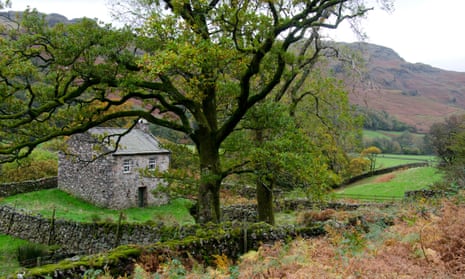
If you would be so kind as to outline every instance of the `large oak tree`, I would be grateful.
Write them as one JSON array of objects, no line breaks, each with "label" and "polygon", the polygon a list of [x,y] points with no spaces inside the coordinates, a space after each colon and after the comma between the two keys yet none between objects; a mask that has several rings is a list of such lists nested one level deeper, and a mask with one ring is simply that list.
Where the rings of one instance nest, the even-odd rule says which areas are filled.
[{"label": "large oak tree", "polygon": [[[139,118],[184,133],[196,146],[199,158],[200,178],[198,189],[198,222],[220,221],[220,206],[219,197],[221,180],[236,168],[223,169],[220,160],[220,147],[250,108],[271,94],[284,92],[298,81],[298,74],[314,61],[319,53],[319,32],[325,28],[337,28],[341,22],[363,16],[369,10],[363,0],[262,1],[258,0],[224,1],[217,0],[203,1],[141,1],[131,1],[143,8],[132,10],[143,20],[137,25],[119,30],[87,20],[71,25],[58,24],[51,28],[34,12],[26,11],[19,26],[10,25],[2,30],[0,47],[0,160],[10,161],[26,156],[39,144],[54,138],[81,132],[114,119],[127,118],[135,125]],[[128,110],[128,104],[134,105]]]}]

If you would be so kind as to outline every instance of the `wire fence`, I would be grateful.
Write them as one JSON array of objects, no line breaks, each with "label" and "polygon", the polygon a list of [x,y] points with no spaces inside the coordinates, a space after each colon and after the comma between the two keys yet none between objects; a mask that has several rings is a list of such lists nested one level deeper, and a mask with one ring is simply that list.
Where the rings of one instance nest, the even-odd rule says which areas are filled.
[{"label": "wire fence", "polygon": [[398,196],[378,195],[373,195],[353,194],[349,194],[337,193],[335,196],[336,199],[341,200],[347,199],[354,200],[364,201],[385,202],[399,202],[404,200],[404,196]]},{"label": "wire fence", "polygon": [[[59,254],[47,255],[38,257],[34,257],[26,259],[22,259],[17,262],[19,262],[21,266],[30,268],[31,267],[40,266],[48,264],[53,264],[58,262],[64,259],[68,259],[71,261],[76,261],[80,259],[80,257],[73,253],[74,254]],[[85,252],[83,250],[82,255],[85,255]]]}]

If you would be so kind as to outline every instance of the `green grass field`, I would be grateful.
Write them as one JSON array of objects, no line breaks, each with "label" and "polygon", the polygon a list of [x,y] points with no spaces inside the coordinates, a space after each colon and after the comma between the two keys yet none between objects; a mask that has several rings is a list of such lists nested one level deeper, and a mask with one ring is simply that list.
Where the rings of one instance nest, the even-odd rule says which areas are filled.
[{"label": "green grass field", "polygon": [[[404,132],[402,131],[394,131],[374,130],[370,130],[364,129],[363,132],[363,136],[364,138],[372,140],[376,138],[380,138],[391,139],[395,137],[401,136]],[[423,138],[424,134],[413,133],[409,133],[415,138]]]},{"label": "green grass field", "polygon": [[371,177],[357,182],[351,185],[335,191],[335,198],[347,197],[365,199],[376,199],[376,197],[381,199],[398,198],[403,198],[405,191],[422,189],[427,188],[432,184],[442,179],[442,175],[435,167],[421,167],[404,170],[400,170],[392,173]]},{"label": "green grass field", "polygon": [[422,162],[428,162],[432,164],[433,164],[437,161],[437,157],[436,156],[428,155],[410,155],[388,154],[379,154],[376,159],[376,164],[375,168],[378,169],[386,168],[396,166],[413,163]]},{"label": "green grass field", "polygon": [[390,139],[391,137],[384,132],[385,131],[369,130],[363,130],[363,137],[369,139],[381,138]]},{"label": "green grass field", "polygon": [[24,245],[28,243],[27,241],[5,235],[0,235],[0,278],[2,278],[13,272],[17,271],[20,267],[16,258],[16,253],[19,246]]},{"label": "green grass field", "polygon": [[50,189],[7,197],[0,201],[0,205],[8,205],[12,207],[24,209],[33,214],[41,214],[42,216],[51,218],[55,208],[55,215],[57,219],[73,220],[79,222],[97,222],[102,221],[117,222],[122,211],[125,222],[137,222],[141,223],[149,221],[157,222],[161,221],[168,225],[176,223],[183,225],[195,223],[188,210],[191,204],[190,200],[178,199],[171,201],[168,205],[139,208],[131,208],[120,211],[102,208],[93,205],[57,189]]}]

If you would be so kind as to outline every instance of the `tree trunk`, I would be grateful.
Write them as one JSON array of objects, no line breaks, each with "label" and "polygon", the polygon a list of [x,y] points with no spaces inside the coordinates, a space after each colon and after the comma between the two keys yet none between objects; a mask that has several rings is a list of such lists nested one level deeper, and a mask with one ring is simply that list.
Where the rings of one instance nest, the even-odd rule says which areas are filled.
[{"label": "tree trunk", "polygon": [[197,205],[197,214],[196,219],[197,223],[204,223],[211,222],[218,223],[221,221],[220,202],[220,190],[222,178],[220,164],[219,151],[215,144],[206,140],[200,142],[198,148],[200,163],[201,173]]},{"label": "tree trunk", "polygon": [[[257,183],[256,188],[257,196],[258,216],[258,220],[273,225],[275,224],[274,216],[273,199],[273,186],[274,182],[273,179],[263,179],[259,176],[257,179]],[[260,146],[264,143],[265,139],[264,140],[263,130],[259,129],[255,131],[255,143]],[[257,167],[263,170],[265,165],[262,165]],[[265,182],[270,182],[268,187]],[[263,162],[260,164],[264,164]]]},{"label": "tree trunk", "polygon": [[268,185],[258,179],[257,186],[257,195],[258,213],[258,217],[259,221],[262,221],[272,225],[276,224],[275,223],[274,215],[273,200],[273,184],[272,182]]},{"label": "tree trunk", "polygon": [[210,222],[219,223],[221,219],[220,210],[220,202],[219,197],[220,183],[222,182],[211,178],[212,174],[208,169],[201,171],[206,173],[201,175],[201,179],[199,187],[197,206],[197,214],[196,219],[197,223],[205,223]]}]

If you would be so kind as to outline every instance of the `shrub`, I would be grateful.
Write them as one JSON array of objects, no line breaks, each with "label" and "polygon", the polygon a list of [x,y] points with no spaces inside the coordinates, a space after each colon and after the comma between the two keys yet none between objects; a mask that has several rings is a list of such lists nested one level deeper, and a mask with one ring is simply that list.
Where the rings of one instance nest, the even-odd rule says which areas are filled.
[{"label": "shrub", "polygon": [[58,165],[57,156],[55,153],[40,148],[33,151],[29,157],[14,162],[8,163],[1,165],[1,171],[0,182],[18,182],[28,180],[33,180],[45,177],[57,176]]},{"label": "shrub", "polygon": [[145,271],[150,272],[155,272],[159,269],[160,265],[164,260],[162,256],[161,258],[159,255],[147,253],[143,253],[139,258],[138,261],[137,266]]},{"label": "shrub", "polygon": [[36,244],[30,243],[27,244],[19,247],[18,246],[17,255],[17,259],[19,263],[23,266],[28,267],[32,267],[37,265],[39,261],[38,260],[38,259],[48,255],[48,251],[47,250],[44,246]]},{"label": "shrub", "polygon": [[366,171],[369,167],[370,165],[370,161],[367,159],[362,157],[358,157],[352,159],[349,164],[349,170],[350,176],[356,176],[361,174]]},{"label": "shrub", "polygon": [[442,216],[437,223],[437,227],[439,230],[439,239],[433,242],[432,248],[440,253],[441,258],[449,272],[460,277],[461,275],[465,274],[465,230],[463,229],[465,226],[465,207],[460,207],[448,201],[444,206]]},{"label": "shrub", "polygon": [[297,223],[301,225],[308,226],[314,223],[315,222],[319,222],[326,221],[334,217],[334,215],[336,211],[332,209],[323,209],[325,210],[318,211],[314,210],[301,212],[298,216],[297,219]]},{"label": "shrub", "polygon": [[101,221],[102,219],[100,215],[96,213],[95,213],[90,216],[90,217],[93,223],[97,223]]}]

